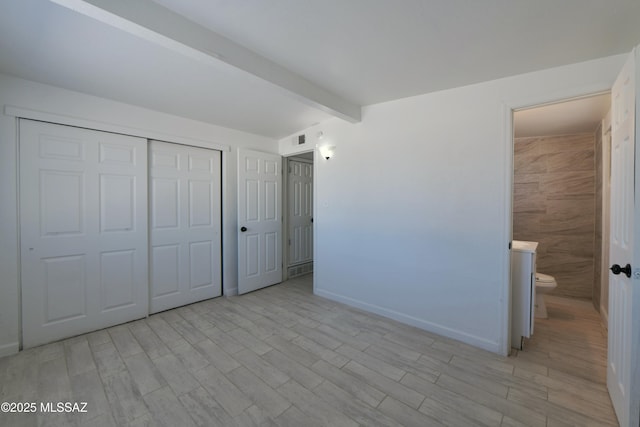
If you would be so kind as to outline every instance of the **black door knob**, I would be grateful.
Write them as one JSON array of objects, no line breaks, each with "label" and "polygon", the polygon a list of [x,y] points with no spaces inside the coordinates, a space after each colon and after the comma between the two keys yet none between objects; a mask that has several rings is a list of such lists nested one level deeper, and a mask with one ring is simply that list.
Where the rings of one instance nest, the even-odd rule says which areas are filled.
[{"label": "black door knob", "polygon": [[631,266],[632,265],[628,264],[624,267],[619,267],[621,266],[617,264],[613,264],[610,269],[614,275],[619,275],[620,273],[624,273],[629,279],[631,276]]},{"label": "black door knob", "polygon": [[247,230],[248,229],[244,226],[243,225],[240,229],[241,232],[246,232]]}]

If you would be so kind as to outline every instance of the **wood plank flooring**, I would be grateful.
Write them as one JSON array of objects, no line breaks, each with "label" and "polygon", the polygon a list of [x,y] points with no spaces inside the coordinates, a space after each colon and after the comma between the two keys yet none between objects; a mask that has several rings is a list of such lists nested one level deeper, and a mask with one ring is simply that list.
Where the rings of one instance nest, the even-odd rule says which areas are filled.
[{"label": "wood plank flooring", "polygon": [[534,337],[526,343],[525,350],[504,358],[467,345],[312,295],[311,275],[239,297],[215,299],[172,310],[142,320],[35,348],[0,360],[0,402],[87,402],[87,413],[0,413],[0,426],[398,426],[617,426],[605,384],[606,364],[606,337],[595,311],[588,302],[548,297],[549,320],[538,320]]}]

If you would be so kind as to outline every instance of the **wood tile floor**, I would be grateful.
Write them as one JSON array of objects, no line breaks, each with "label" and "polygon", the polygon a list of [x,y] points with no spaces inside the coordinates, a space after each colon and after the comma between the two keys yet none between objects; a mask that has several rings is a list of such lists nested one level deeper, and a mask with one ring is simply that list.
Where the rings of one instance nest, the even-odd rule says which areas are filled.
[{"label": "wood tile floor", "polygon": [[537,323],[535,337],[528,342],[526,350],[505,358],[312,295],[310,275],[240,297],[219,298],[172,310],[141,320],[21,352],[0,360],[0,402],[87,402],[87,413],[0,414],[0,426],[239,426],[468,426],[596,426],[617,425],[605,386],[606,338],[597,315],[589,303],[548,297],[549,319]]}]

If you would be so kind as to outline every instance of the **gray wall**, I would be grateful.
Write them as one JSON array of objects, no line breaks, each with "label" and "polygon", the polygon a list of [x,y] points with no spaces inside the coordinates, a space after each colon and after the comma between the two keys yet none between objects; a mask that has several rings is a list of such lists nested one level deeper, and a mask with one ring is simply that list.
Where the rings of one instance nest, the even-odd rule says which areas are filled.
[{"label": "gray wall", "polygon": [[520,138],[515,139],[514,162],[514,201],[513,234],[515,240],[539,241],[537,265],[538,271],[554,276],[559,285],[553,294],[564,296],[591,299],[594,285],[596,203],[595,134],[580,134],[563,136]]}]

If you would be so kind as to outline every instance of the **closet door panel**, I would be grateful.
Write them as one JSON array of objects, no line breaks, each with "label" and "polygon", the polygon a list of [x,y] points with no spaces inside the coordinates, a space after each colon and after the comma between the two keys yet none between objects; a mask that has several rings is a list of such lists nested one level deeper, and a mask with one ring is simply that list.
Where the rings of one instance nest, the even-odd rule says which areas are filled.
[{"label": "closet door panel", "polygon": [[221,295],[221,153],[218,151],[151,140],[149,156],[150,160],[151,252],[151,289],[150,312],[154,313]]},{"label": "closet door panel", "polygon": [[144,317],[148,311],[147,144],[145,139],[28,120],[20,120],[20,201],[23,344],[26,348]]}]

